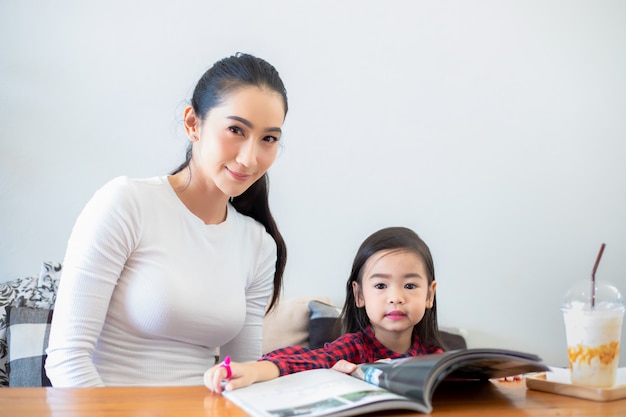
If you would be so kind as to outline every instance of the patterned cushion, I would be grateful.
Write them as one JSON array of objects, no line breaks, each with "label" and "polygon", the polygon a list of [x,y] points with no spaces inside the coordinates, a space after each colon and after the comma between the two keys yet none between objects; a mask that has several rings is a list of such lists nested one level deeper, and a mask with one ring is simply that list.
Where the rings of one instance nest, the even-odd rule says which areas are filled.
[{"label": "patterned cushion", "polygon": [[0,283],[0,387],[6,387],[9,383],[6,366],[8,352],[7,348],[6,321],[6,306],[25,307],[51,309],[54,305],[56,294],[61,273],[61,264],[53,262],[43,262],[39,275],[20,278],[8,282]]},{"label": "patterned cushion", "polygon": [[6,312],[8,356],[7,369],[10,387],[52,386],[46,375],[44,367],[48,342],[53,310],[37,308],[7,306]]}]

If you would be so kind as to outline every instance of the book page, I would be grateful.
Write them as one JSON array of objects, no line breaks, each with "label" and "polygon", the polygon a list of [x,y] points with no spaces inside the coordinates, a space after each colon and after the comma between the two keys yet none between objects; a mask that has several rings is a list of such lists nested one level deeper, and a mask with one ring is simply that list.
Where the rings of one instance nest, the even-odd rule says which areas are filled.
[{"label": "book page", "polygon": [[[412,409],[418,411],[424,410],[417,403],[383,389],[342,373],[327,369],[300,372],[232,391],[223,394],[253,416],[278,417],[304,416],[353,415],[371,411],[395,408]],[[363,408],[372,403],[378,403],[378,406]]]}]

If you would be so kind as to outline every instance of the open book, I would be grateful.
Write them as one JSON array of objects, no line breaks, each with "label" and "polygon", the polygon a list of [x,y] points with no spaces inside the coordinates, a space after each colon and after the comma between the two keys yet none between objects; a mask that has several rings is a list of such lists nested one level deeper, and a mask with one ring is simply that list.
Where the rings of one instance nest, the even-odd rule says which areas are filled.
[{"label": "open book", "polygon": [[295,373],[232,391],[224,392],[225,396],[254,417],[329,416],[337,417],[357,415],[377,411],[396,409],[411,410],[429,414],[432,410],[431,400],[436,387],[444,380],[480,381],[548,370],[537,356],[521,352],[499,349],[465,349],[436,354],[392,360],[360,365],[356,371],[349,375],[328,369],[320,369]]}]

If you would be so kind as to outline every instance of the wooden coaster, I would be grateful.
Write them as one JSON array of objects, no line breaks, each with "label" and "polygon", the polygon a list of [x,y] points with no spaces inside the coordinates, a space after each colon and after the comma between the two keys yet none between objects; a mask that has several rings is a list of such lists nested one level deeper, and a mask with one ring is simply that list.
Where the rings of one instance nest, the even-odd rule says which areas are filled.
[{"label": "wooden coaster", "polygon": [[616,384],[612,387],[606,388],[599,388],[576,385],[572,384],[569,375],[569,370],[561,368],[552,368],[552,372],[529,375],[525,377],[527,387],[531,389],[596,401],[611,401],[626,398],[626,368],[619,368],[618,371]]}]

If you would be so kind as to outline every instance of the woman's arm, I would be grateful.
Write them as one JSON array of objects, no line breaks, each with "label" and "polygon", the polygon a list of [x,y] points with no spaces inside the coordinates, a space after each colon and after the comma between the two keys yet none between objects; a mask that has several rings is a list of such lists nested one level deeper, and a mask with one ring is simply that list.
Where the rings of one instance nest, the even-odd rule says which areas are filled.
[{"label": "woman's arm", "polygon": [[128,203],[119,181],[114,180],[98,191],[85,207],[79,216],[69,239],[56,301],[47,352],[46,372],[54,386],[103,386],[103,382],[92,361],[92,356],[98,338],[103,327],[111,297],[125,263],[131,251],[135,234],[128,212]]},{"label": "woman's arm", "polygon": [[262,355],[262,328],[268,302],[272,294],[276,260],[276,245],[272,237],[261,227],[257,229],[260,235],[256,241],[261,243],[258,247],[250,250],[255,251],[253,257],[256,261],[250,278],[247,283],[245,292],[246,302],[246,315],[243,327],[237,336],[227,343],[220,347],[220,357],[230,356],[237,362],[247,362],[256,361]]}]

